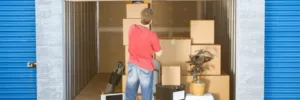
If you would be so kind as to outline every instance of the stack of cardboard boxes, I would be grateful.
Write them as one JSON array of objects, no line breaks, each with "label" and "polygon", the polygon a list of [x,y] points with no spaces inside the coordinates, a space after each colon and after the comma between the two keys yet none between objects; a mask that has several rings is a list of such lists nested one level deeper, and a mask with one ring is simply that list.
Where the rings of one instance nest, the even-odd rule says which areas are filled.
[{"label": "stack of cardboard boxes", "polygon": [[[205,63],[209,66],[210,70],[206,70],[200,78],[206,82],[206,87],[205,92],[207,92],[212,93],[215,99],[216,100],[229,100],[230,98],[230,85],[229,83],[230,79],[228,74],[226,73],[221,72],[221,46],[217,44],[214,43],[214,33],[215,35],[214,29],[215,31],[214,24],[214,20],[191,20],[190,23],[190,34],[192,41],[191,49],[190,54],[195,54],[197,50],[203,49],[208,51],[213,54],[214,58],[214,59],[209,62]],[[181,83],[187,85],[186,91],[190,93],[189,85],[193,79],[194,78],[187,73],[190,69],[189,67],[184,67],[182,72],[186,72],[182,74]]]},{"label": "stack of cardboard boxes", "polygon": [[[221,46],[214,43],[214,20],[190,20],[190,38],[174,38],[176,37],[160,39],[161,47],[162,45],[163,52],[162,56],[155,58],[160,61],[163,66],[162,69],[162,76],[161,74],[162,80],[161,79],[162,85],[174,85],[185,84],[187,93],[191,92],[189,86],[194,78],[187,72],[190,71],[190,66],[186,62],[190,60],[188,55],[194,55],[197,51],[202,49],[208,51],[214,55],[214,59],[205,64],[211,69],[207,70],[202,74],[201,79],[205,81],[207,86],[206,87],[205,92],[212,93],[215,99],[216,100],[229,100],[229,75],[225,73],[221,73]],[[178,67],[181,70],[178,73]],[[179,79],[179,84],[178,82]]]},{"label": "stack of cardboard boxes", "polygon": [[[163,50],[163,53],[160,57],[156,57],[157,61],[158,59],[162,65],[162,70],[160,81],[164,85],[175,85],[186,84],[186,92],[189,93],[190,91],[189,85],[192,81],[192,76],[187,72],[190,70],[190,66],[186,62],[190,60],[188,55],[195,54],[197,50],[203,49],[209,51],[214,55],[214,59],[206,64],[210,66],[210,70],[206,70],[201,78],[201,79],[206,81],[206,88],[205,92],[213,93],[215,100],[229,100],[229,75],[225,73],[221,73],[221,46],[214,43],[214,33],[215,35],[214,28],[214,20],[191,20],[190,23],[190,37],[178,37],[164,38],[160,38],[160,43]],[[140,14],[143,9],[148,7],[148,4],[127,4],[127,18],[123,20],[123,44],[125,47],[125,62],[128,63],[129,54],[127,49],[128,41],[128,33],[129,27],[133,24],[140,24]],[[126,63],[125,74],[122,79],[122,89],[124,93],[126,86],[126,81],[127,77],[126,76],[128,67]],[[144,27],[150,28],[150,26],[146,26]]]}]

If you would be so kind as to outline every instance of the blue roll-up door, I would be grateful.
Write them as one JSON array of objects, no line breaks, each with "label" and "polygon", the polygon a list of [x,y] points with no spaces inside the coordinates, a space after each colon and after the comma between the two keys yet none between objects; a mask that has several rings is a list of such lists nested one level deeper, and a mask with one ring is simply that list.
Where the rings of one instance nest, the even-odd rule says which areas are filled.
[{"label": "blue roll-up door", "polygon": [[300,0],[266,0],[265,23],[265,100],[300,100]]},{"label": "blue roll-up door", "polygon": [[0,100],[36,100],[36,69],[27,67],[27,62],[36,62],[36,49],[35,16],[35,0],[0,0]]}]

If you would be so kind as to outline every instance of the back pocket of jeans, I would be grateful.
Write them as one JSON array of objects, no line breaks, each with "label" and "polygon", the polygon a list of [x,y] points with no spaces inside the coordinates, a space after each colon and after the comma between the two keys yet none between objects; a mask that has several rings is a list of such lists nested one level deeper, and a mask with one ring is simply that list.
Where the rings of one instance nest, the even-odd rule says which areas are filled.
[{"label": "back pocket of jeans", "polygon": [[141,76],[146,77],[148,77],[150,75],[151,71],[150,71],[140,68]]},{"label": "back pocket of jeans", "polygon": [[128,66],[128,73],[127,71],[128,76],[132,76],[133,75],[132,72],[134,65],[134,64],[129,63]]}]

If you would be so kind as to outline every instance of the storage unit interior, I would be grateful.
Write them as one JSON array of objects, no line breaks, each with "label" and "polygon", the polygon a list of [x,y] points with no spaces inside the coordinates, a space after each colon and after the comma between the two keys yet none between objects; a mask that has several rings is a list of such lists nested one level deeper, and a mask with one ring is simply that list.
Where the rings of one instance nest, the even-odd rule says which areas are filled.
[{"label": "storage unit interior", "polygon": [[[125,48],[123,45],[123,21],[126,17],[126,4],[131,3],[128,1],[81,1],[80,0],[74,1],[70,0],[65,2],[65,31],[66,48],[67,94],[68,100],[99,100],[100,94],[104,89],[108,81],[110,73],[114,70],[117,61],[125,61]],[[154,11],[154,17],[151,29],[157,33],[160,38],[190,38],[190,20],[215,20],[215,44],[221,44],[221,71],[227,73],[231,76],[234,76],[234,69],[232,66],[232,50],[234,41],[233,36],[233,20],[232,3],[235,0],[216,0],[210,1],[206,0],[202,1],[186,1],[184,0],[180,1],[152,1],[152,7]],[[117,90],[121,91],[122,87],[121,81],[118,87],[117,85]],[[230,88],[233,88],[234,84],[231,84]],[[231,89],[231,95],[233,95],[233,89]],[[233,79],[234,77],[229,78]]]}]

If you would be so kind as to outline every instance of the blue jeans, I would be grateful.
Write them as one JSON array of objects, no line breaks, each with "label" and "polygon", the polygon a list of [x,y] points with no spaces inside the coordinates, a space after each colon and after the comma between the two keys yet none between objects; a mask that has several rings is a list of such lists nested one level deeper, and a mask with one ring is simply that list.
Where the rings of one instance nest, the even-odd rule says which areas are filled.
[{"label": "blue jeans", "polygon": [[[128,72],[126,84],[125,100],[136,100],[137,93],[138,91],[139,85],[141,85],[142,99],[143,100],[153,100],[153,88],[154,72],[143,69],[136,65],[132,63],[128,63]],[[157,69],[159,70],[160,65],[157,60],[153,60],[155,69]]]}]

